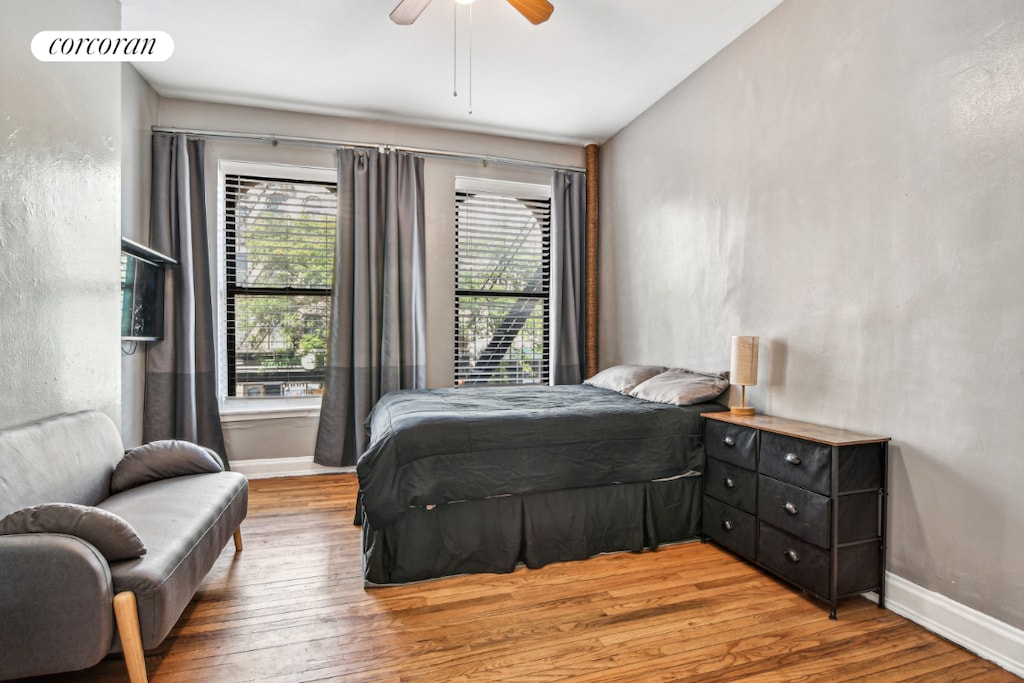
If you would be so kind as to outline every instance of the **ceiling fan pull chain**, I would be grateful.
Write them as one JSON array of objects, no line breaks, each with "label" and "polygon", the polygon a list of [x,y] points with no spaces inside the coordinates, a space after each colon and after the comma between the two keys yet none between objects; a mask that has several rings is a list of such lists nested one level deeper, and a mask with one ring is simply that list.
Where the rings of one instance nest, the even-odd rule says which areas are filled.
[{"label": "ceiling fan pull chain", "polygon": [[457,86],[457,29],[458,3],[453,3],[453,97],[458,97]]},{"label": "ceiling fan pull chain", "polygon": [[468,114],[473,114],[472,103],[472,88],[473,84],[472,75],[473,32],[473,5],[469,4],[469,36],[468,59]]}]

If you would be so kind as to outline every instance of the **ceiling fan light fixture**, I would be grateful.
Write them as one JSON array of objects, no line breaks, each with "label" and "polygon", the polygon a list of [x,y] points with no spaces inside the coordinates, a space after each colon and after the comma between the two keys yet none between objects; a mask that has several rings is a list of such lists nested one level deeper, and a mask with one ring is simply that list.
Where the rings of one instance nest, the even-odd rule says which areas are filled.
[{"label": "ceiling fan light fixture", "polygon": [[[554,9],[549,0],[507,0],[522,16],[535,25],[543,23],[549,19]],[[393,22],[400,25],[408,25],[413,23],[431,0],[400,0],[399,4],[392,11],[390,15]],[[456,0],[458,4],[470,5],[476,0]]]}]

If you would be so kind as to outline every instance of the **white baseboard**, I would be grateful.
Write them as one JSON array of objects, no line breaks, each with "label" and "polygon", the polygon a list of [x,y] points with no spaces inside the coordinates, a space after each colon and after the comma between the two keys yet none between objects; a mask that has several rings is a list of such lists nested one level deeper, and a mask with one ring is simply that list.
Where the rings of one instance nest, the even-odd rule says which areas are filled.
[{"label": "white baseboard", "polygon": [[230,462],[231,469],[245,475],[249,479],[256,479],[292,476],[307,476],[311,475],[350,472],[355,470],[351,467],[328,467],[319,465],[313,462],[313,456],[305,456],[303,457],[293,457],[266,459],[234,460]]},{"label": "white baseboard", "polygon": [[1020,677],[1024,677],[1024,631],[893,574],[886,572],[886,607],[892,611],[992,662]]}]

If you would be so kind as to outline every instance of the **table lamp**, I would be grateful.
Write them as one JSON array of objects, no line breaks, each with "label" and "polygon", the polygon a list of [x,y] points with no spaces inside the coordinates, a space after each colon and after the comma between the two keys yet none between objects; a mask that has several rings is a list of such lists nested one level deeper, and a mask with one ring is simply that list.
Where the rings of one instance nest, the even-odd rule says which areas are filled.
[{"label": "table lamp", "polygon": [[754,408],[745,404],[745,387],[757,384],[758,355],[759,337],[755,336],[732,336],[732,343],[730,383],[741,386],[741,405],[730,407],[731,414],[745,416],[755,415]]}]

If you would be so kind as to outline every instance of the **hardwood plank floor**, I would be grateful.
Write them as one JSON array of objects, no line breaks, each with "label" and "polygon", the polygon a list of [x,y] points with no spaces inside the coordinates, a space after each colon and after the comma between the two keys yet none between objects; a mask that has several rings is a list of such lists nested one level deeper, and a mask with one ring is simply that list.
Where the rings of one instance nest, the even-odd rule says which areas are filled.
[{"label": "hardwood plank floor", "polygon": [[[243,525],[244,552],[225,549],[195,599],[163,645],[146,657],[152,683],[202,682],[423,681],[625,682],[641,681],[1018,681],[1013,675],[862,598],[841,602],[838,621],[829,621],[825,607],[710,544],[688,543],[639,554],[623,553],[506,574],[463,576],[399,587],[364,589],[361,582],[359,532],[351,523],[356,488],[354,474],[252,481],[249,517]],[[102,683],[128,680],[123,659],[110,658],[84,672],[36,680]]]}]

